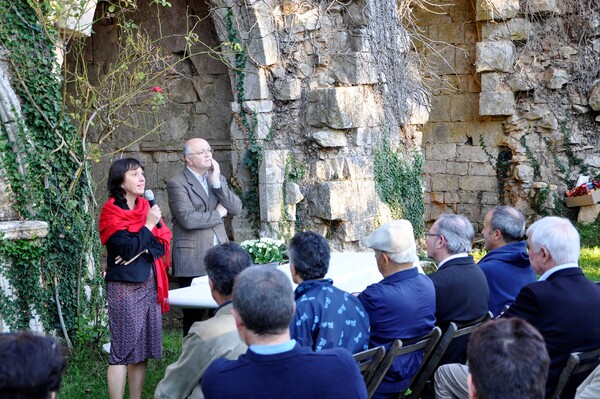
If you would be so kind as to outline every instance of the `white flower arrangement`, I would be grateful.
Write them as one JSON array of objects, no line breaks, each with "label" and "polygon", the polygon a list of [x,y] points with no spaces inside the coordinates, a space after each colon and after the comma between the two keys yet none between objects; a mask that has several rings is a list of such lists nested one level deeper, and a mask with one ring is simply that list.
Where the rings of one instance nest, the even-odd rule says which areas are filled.
[{"label": "white flower arrangement", "polygon": [[283,261],[285,256],[286,246],[284,241],[279,239],[275,240],[268,237],[261,237],[263,238],[252,240],[247,240],[240,243],[241,247],[245,249],[250,255],[254,264],[266,264],[275,262],[279,263]]}]

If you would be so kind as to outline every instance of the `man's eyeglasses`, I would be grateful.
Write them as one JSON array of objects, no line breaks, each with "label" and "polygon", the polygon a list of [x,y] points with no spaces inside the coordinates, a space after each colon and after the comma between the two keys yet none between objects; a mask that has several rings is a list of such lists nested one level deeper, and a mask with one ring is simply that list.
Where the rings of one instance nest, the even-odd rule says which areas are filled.
[{"label": "man's eyeglasses", "polygon": [[212,148],[207,148],[209,149],[204,149],[194,153],[190,153],[186,154],[186,156],[193,155],[199,155],[203,156],[207,154],[212,154],[213,152]]},{"label": "man's eyeglasses", "polygon": [[438,233],[425,233],[425,236],[433,236],[437,237],[441,235]]}]

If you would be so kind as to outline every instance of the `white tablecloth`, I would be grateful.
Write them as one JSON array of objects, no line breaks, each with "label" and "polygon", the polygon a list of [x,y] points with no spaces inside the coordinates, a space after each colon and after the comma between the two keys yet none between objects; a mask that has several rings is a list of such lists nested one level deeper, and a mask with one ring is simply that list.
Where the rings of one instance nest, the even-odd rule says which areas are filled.
[{"label": "white tablecloth", "polygon": [[[347,292],[361,292],[369,285],[380,281],[382,277],[377,268],[374,252],[347,252],[345,253],[332,253],[329,269],[326,277],[332,279],[335,286]],[[185,288],[169,290],[169,301],[172,306],[191,308],[216,308],[217,306],[211,295],[207,275],[193,280],[191,286]],[[291,280],[289,265],[279,265],[278,268],[287,274]]]}]

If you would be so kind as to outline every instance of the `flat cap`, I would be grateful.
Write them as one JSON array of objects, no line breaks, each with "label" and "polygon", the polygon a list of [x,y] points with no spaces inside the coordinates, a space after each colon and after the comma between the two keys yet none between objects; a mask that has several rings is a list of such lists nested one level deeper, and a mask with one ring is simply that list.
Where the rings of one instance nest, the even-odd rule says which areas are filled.
[{"label": "flat cap", "polygon": [[388,253],[400,253],[405,251],[412,247],[416,246],[412,225],[410,221],[401,219],[387,223],[375,230],[365,238],[364,243],[368,248],[370,248]]}]

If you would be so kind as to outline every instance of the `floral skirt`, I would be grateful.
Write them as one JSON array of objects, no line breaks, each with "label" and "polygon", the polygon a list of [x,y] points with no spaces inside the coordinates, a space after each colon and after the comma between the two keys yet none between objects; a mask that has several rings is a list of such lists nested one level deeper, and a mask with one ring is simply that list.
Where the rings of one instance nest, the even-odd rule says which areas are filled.
[{"label": "floral skirt", "polygon": [[155,279],[152,271],[147,281],[143,283],[135,283],[112,281],[107,281],[107,293],[110,337],[111,343],[109,365],[121,365],[136,364],[151,358],[162,358],[162,316],[160,306],[157,302],[157,293]]}]

